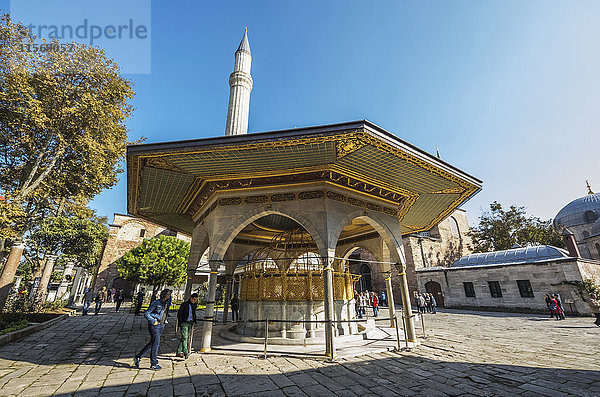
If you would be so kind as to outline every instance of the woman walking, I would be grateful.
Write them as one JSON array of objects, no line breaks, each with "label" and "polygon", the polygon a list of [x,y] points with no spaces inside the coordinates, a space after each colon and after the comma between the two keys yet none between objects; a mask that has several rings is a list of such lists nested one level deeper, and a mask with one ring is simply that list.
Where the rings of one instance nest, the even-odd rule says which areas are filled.
[{"label": "woman walking", "polygon": [[562,320],[562,315],[560,307],[556,299],[552,298],[551,299],[549,305],[551,312],[556,318],[557,321]]},{"label": "woman walking", "polygon": [[600,300],[598,296],[594,294],[590,294],[591,301],[590,299],[591,310],[595,317],[596,318],[594,324],[600,327]]}]

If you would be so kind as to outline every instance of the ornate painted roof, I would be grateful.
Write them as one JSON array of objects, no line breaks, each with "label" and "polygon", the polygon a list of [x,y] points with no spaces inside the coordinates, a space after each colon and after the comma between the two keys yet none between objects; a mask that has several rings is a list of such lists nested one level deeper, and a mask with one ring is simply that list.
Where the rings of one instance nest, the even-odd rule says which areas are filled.
[{"label": "ornate painted roof", "polygon": [[468,267],[472,266],[518,264],[535,262],[570,257],[569,253],[566,250],[551,246],[544,245],[530,247],[520,248],[491,252],[466,255],[462,257],[452,264],[452,268],[461,267]]},{"label": "ornate painted roof", "polygon": [[[346,201],[353,205],[397,216],[404,234],[429,229],[446,217],[481,189],[481,181],[434,156],[421,150],[366,120],[353,122],[277,131],[173,142],[129,146],[127,152],[128,212],[185,233],[192,233],[193,219],[197,220],[205,214],[213,196],[220,191],[246,191],[250,188],[268,187],[293,184],[297,185],[321,182],[359,193],[364,197],[374,199],[378,204],[330,192],[325,193],[328,199]],[[254,200],[283,200],[288,198],[255,196],[244,198]],[[323,191],[310,191],[304,193],[324,195]]]},{"label": "ornate painted roof", "polygon": [[577,226],[590,223],[586,216],[586,212],[590,211],[594,212],[596,216],[600,216],[600,193],[593,193],[579,198],[572,201],[559,211],[554,220],[554,225],[568,227]]}]

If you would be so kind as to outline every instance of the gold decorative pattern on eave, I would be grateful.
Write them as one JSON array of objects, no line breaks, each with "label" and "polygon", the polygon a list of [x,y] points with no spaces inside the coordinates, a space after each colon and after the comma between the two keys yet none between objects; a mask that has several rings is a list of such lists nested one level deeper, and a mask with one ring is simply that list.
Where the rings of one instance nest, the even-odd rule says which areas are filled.
[{"label": "gold decorative pattern on eave", "polygon": [[437,191],[432,192],[432,194],[444,194],[459,193],[463,193],[465,190],[465,188],[461,187],[456,187],[458,188],[453,188],[445,189]]},{"label": "gold decorative pattern on eave", "polygon": [[345,137],[336,141],[336,154],[337,160],[367,145],[361,140],[354,137]]},{"label": "gold decorative pattern on eave", "polygon": [[202,190],[197,193],[193,201],[187,205],[187,213],[193,217],[196,218],[202,210],[204,206],[217,191],[222,190],[233,190],[243,188],[267,188],[284,185],[287,187],[300,185],[313,182],[329,182],[344,188],[350,189],[378,199],[382,199],[388,201],[397,205],[402,203],[406,195],[378,187],[369,183],[346,176],[335,171],[325,170],[298,174],[276,175],[266,178],[248,178],[236,180],[224,181],[208,182],[202,185]]},{"label": "gold decorative pattern on eave", "polygon": [[179,167],[176,166],[161,157],[153,157],[145,159],[145,166],[171,171],[188,174],[188,172]]},{"label": "gold decorative pattern on eave", "polygon": [[[161,157],[168,156],[173,156],[207,152],[223,152],[253,150],[263,148],[280,148],[301,145],[319,144],[329,142],[335,142],[335,153],[336,159],[341,159],[367,146],[372,146],[440,177],[459,186],[433,191],[428,194],[459,194],[458,198],[454,201],[428,225],[419,230],[427,230],[448,216],[465,200],[477,191],[478,187],[428,162],[389,144],[377,137],[371,135],[366,131],[361,129],[333,135],[317,136],[305,136],[301,138],[249,143],[244,145],[225,145],[191,149],[186,148],[179,150],[168,149],[146,154],[136,154],[128,156],[128,184],[133,187],[128,190],[128,210],[135,214],[139,211],[138,206],[141,190],[141,184],[144,160],[148,161],[146,165],[156,168],[165,169],[182,173],[186,171]],[[387,184],[380,180],[374,180],[359,173],[351,173],[340,164],[334,163],[322,165],[330,170],[343,171],[345,179],[351,177],[356,179],[367,178],[374,184],[373,189],[379,189],[379,192],[371,191],[374,195],[379,195],[383,192],[383,188],[401,193],[405,198],[398,208],[398,218],[401,224],[403,219],[410,211],[419,196],[419,193]],[[177,206],[177,213],[190,212],[190,207],[207,182],[205,178],[196,178],[189,187],[181,202]],[[226,188],[228,181],[220,181],[218,188]],[[220,174],[214,178],[222,178],[226,175]],[[269,173],[281,171],[265,171]]]}]

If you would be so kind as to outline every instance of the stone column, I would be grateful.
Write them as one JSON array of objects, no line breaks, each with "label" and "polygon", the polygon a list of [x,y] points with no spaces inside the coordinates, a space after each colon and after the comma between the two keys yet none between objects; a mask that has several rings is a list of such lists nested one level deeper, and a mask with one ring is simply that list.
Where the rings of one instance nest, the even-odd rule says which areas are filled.
[{"label": "stone column", "polygon": [[80,285],[83,278],[82,277],[84,270],[83,268],[79,267],[78,267],[75,275],[68,301],[70,305],[71,304],[75,304],[80,290]]},{"label": "stone column", "polygon": [[195,270],[187,270],[187,279],[186,286],[184,294],[184,301],[186,301],[190,298],[192,291],[193,282],[193,278],[195,274]]},{"label": "stone column", "polygon": [[15,241],[12,246],[1,276],[0,279],[0,311],[3,310],[7,300],[15,277],[16,271],[24,249],[24,245],[22,241]]},{"label": "stone column", "polygon": [[334,325],[331,321],[335,320],[334,305],[333,278],[333,266],[332,268],[335,252],[330,252],[329,256],[325,259],[326,266],[324,269],[324,300],[325,318],[326,322],[325,327],[326,350],[326,354],[332,361],[335,357],[335,350],[334,343],[335,329]]},{"label": "stone column", "polygon": [[395,323],[393,319],[396,314],[395,311],[395,305],[393,293],[391,277],[391,272],[388,277],[384,280],[386,280],[386,295],[390,320],[390,327],[395,327]]},{"label": "stone column", "polygon": [[416,337],[414,325],[414,321],[412,315],[412,311],[409,292],[407,280],[405,272],[406,268],[405,264],[396,264],[399,274],[401,285],[401,291],[402,305],[404,310],[405,330],[407,336],[408,342],[416,342]]},{"label": "stone column", "polygon": [[224,305],[222,323],[228,323],[229,303],[231,299],[233,285],[232,283],[232,276],[228,276],[227,275],[225,292]]},{"label": "stone column", "polygon": [[201,352],[209,352],[211,349],[211,343],[214,314],[215,298],[216,294],[217,280],[219,264],[214,262],[210,264],[209,282],[204,320],[208,320],[203,322]]},{"label": "stone column", "polygon": [[38,307],[44,303],[46,299],[49,282],[54,268],[55,262],[57,258],[55,255],[47,255],[46,261],[39,285],[34,298],[34,305]]}]

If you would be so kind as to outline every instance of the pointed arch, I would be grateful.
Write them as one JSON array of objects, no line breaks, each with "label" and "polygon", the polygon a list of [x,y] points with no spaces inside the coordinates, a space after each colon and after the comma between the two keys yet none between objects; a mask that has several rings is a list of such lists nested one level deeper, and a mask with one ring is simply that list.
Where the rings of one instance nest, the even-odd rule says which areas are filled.
[{"label": "pointed arch", "polygon": [[237,235],[248,225],[252,222],[267,215],[275,214],[290,218],[302,226],[310,235],[314,241],[321,256],[326,256],[327,250],[322,237],[317,230],[304,216],[297,212],[290,209],[255,209],[241,216],[229,227],[217,237],[215,245],[211,255],[211,261],[219,261],[223,259],[227,250]]},{"label": "pointed arch", "polygon": [[345,217],[340,220],[329,236],[329,241],[328,243],[330,247],[335,247],[344,228],[355,219],[360,219],[366,222],[373,227],[387,245],[393,260],[393,261],[401,263],[405,262],[401,259],[403,250],[400,232],[398,224],[398,230],[394,233],[386,223],[378,214],[367,213],[363,210],[358,210],[350,213]]}]

